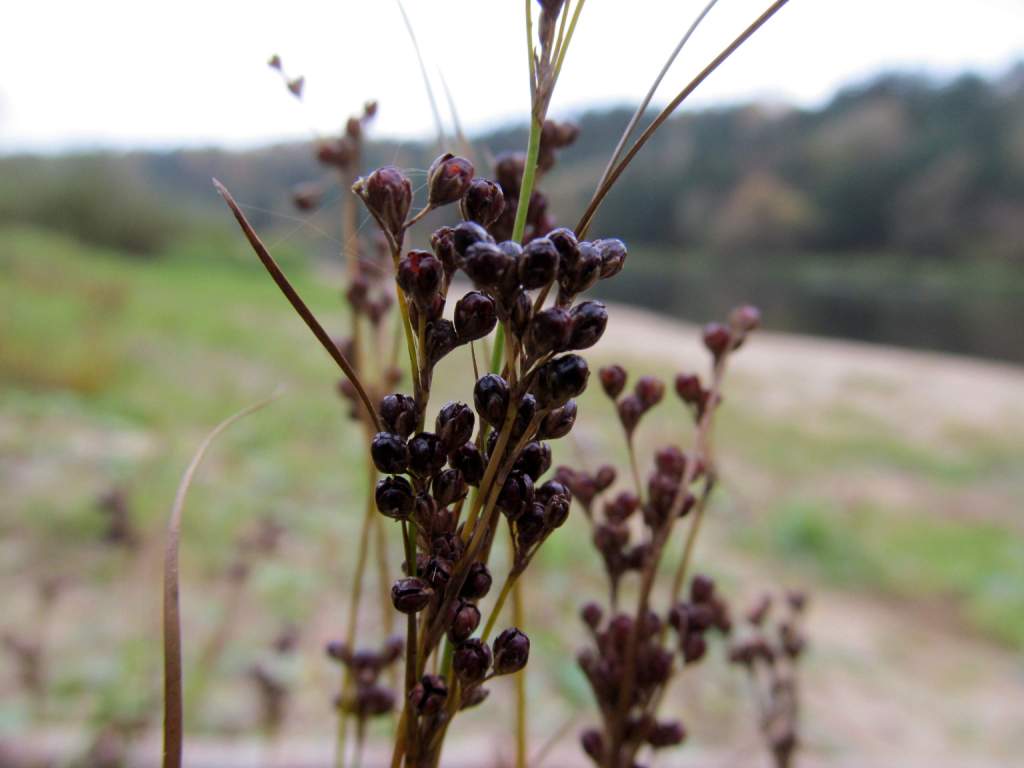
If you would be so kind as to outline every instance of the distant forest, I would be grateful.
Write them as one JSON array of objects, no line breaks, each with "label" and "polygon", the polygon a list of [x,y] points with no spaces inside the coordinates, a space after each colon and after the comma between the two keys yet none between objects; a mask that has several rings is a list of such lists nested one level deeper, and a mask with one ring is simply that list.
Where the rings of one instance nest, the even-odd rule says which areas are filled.
[{"label": "distant forest", "polygon": [[[815,252],[895,253],[939,259],[1024,259],[1024,62],[993,81],[970,75],[944,82],[893,74],[842,91],[820,109],[807,110],[751,105],[684,113],[668,122],[626,174],[601,211],[594,233],[611,232],[630,242],[724,254]],[[15,156],[0,158],[0,222],[30,222],[131,251],[158,250],[191,222],[216,219],[222,213],[209,184],[211,175],[223,179],[250,208],[256,224],[264,228],[292,228],[289,192],[296,183],[324,177],[308,143],[274,146],[252,151],[194,150],[47,157]],[[582,209],[631,111],[624,108],[579,115],[580,136],[574,145],[560,153],[558,166],[542,183],[563,223],[570,224]],[[438,148],[432,144],[380,142],[370,145],[366,166],[388,162],[423,170]],[[513,128],[473,138],[480,155],[524,148],[525,129]],[[322,211],[315,219],[317,229],[334,234],[333,215]]]}]

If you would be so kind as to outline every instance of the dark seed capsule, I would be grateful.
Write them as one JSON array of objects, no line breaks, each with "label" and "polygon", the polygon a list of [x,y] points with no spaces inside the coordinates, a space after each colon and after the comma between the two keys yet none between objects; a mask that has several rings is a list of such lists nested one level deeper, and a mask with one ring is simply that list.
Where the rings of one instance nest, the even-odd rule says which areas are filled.
[{"label": "dark seed capsule", "polygon": [[444,318],[433,320],[427,325],[425,336],[425,344],[428,360],[431,366],[435,365],[446,355],[456,348],[459,342],[456,329],[452,322]]},{"label": "dark seed capsule", "polygon": [[399,169],[392,166],[385,166],[374,171],[367,177],[358,179],[352,188],[385,229],[393,235],[400,233],[410,208],[412,199],[412,187],[410,182]]},{"label": "dark seed capsule", "polygon": [[452,566],[449,561],[443,559],[438,557],[431,557],[427,561],[423,570],[423,577],[433,588],[440,591],[444,589],[451,577]]},{"label": "dark seed capsule", "polygon": [[562,260],[559,265],[558,278],[561,293],[565,296],[571,297],[583,292],[592,286],[600,276],[601,258],[593,244],[585,241],[578,244],[575,260]]},{"label": "dark seed capsule", "polygon": [[474,600],[482,598],[487,595],[492,585],[492,577],[485,563],[475,562],[469,568],[464,584],[460,592],[460,597],[470,600]]},{"label": "dark seed capsule", "polygon": [[375,491],[375,500],[378,510],[387,517],[398,520],[407,519],[412,512],[414,496],[412,487],[404,477],[390,476],[378,481]]},{"label": "dark seed capsule", "polygon": [[435,256],[442,262],[446,275],[450,277],[455,272],[457,267],[455,250],[454,229],[448,226],[443,226],[433,232],[431,236],[431,246]]},{"label": "dark seed capsule", "polygon": [[550,446],[542,442],[535,441],[527,444],[523,449],[516,463],[514,468],[521,471],[535,481],[548,471],[551,465],[552,459]]},{"label": "dark seed capsule", "polygon": [[432,493],[439,507],[446,507],[464,498],[467,492],[467,485],[459,469],[450,468],[441,472],[434,478],[432,486]]},{"label": "dark seed capsule", "polygon": [[609,522],[616,523],[623,523],[634,513],[639,506],[640,501],[638,496],[634,493],[629,491],[622,491],[606,504],[604,508],[605,517]]},{"label": "dark seed capsule", "polygon": [[478,291],[469,291],[456,304],[454,314],[455,327],[460,343],[466,343],[485,337],[495,327],[497,320],[496,308],[493,299]]},{"label": "dark seed capsule", "polygon": [[574,233],[568,228],[561,227],[552,230],[547,233],[546,237],[555,247],[558,252],[560,260],[566,260],[574,263],[578,256],[578,241]]},{"label": "dark seed capsule", "polygon": [[404,439],[408,437],[415,429],[418,417],[418,411],[414,399],[404,394],[396,393],[384,397],[379,406],[379,416],[382,424],[387,431],[395,434]]},{"label": "dark seed capsule", "polygon": [[499,155],[495,160],[494,169],[496,179],[507,197],[518,197],[520,190],[526,158],[524,153],[518,152],[507,152]]},{"label": "dark seed capsule", "polygon": [[541,422],[538,433],[538,437],[544,439],[556,439],[566,436],[572,429],[575,423],[577,415],[577,407],[574,400],[570,400],[562,406],[548,413]]},{"label": "dark seed capsule", "polygon": [[391,592],[392,601],[395,609],[404,614],[411,614],[419,612],[428,605],[433,594],[431,587],[422,579],[414,577],[400,579],[394,583]]},{"label": "dark seed capsule", "polygon": [[488,646],[477,639],[471,639],[462,643],[455,649],[452,659],[452,667],[460,681],[464,685],[471,685],[481,682],[486,675],[492,663],[492,652]]},{"label": "dark seed capsule", "polygon": [[685,740],[686,734],[684,727],[679,721],[658,722],[648,735],[647,740],[650,745],[656,749],[674,746],[680,744]]},{"label": "dark seed capsule", "polygon": [[511,333],[517,338],[522,339],[527,332],[532,316],[533,304],[528,294],[523,290],[517,290],[508,306],[508,319]]},{"label": "dark seed capsule", "polygon": [[445,448],[449,452],[462,445],[471,438],[475,423],[475,414],[469,406],[460,402],[449,402],[439,411],[435,424],[435,429]]},{"label": "dark seed capsule", "polygon": [[571,317],[571,336],[568,348],[575,350],[582,350],[593,346],[603,336],[608,320],[608,314],[605,305],[598,301],[585,301],[573,307],[570,313]]},{"label": "dark seed capsule", "polygon": [[610,465],[602,465],[596,472],[593,479],[596,488],[598,492],[602,492],[614,483],[616,476],[616,471],[614,467]]},{"label": "dark seed capsule", "polygon": [[544,505],[544,522],[546,527],[550,530],[556,529],[562,526],[568,519],[571,507],[571,497],[567,494],[565,495],[555,495],[550,497]]},{"label": "dark seed capsule", "polygon": [[507,477],[498,497],[497,505],[510,521],[514,521],[520,517],[533,502],[534,498],[534,491],[532,479],[522,471],[513,470]]},{"label": "dark seed capsule", "polygon": [[674,384],[677,395],[686,403],[692,405],[700,402],[702,395],[702,388],[700,380],[698,376],[694,374],[681,373],[676,376]]},{"label": "dark seed capsule", "polygon": [[375,683],[358,687],[355,694],[355,705],[356,713],[364,717],[378,717],[389,713],[394,709],[395,697],[391,690]]},{"label": "dark seed capsule", "polygon": [[729,329],[725,326],[718,323],[710,323],[703,328],[703,340],[706,347],[717,361],[729,348],[732,342],[732,337]]},{"label": "dark seed capsule", "polygon": [[500,217],[505,207],[504,195],[499,185],[487,179],[478,178],[473,180],[460,204],[461,214],[465,219],[476,222],[485,227],[489,226]]},{"label": "dark seed capsule", "polygon": [[744,334],[748,333],[760,327],[761,321],[761,313],[758,308],[750,305],[743,305],[732,310],[729,317],[729,322],[732,327]]},{"label": "dark seed capsule", "polygon": [[632,434],[639,422],[643,414],[644,410],[642,403],[636,395],[628,395],[620,400],[617,405],[618,414],[623,427],[627,434]]},{"label": "dark seed capsule", "polygon": [[602,386],[605,392],[611,399],[615,400],[623,390],[627,381],[627,374],[624,368],[619,365],[609,365],[600,369],[599,376]]},{"label": "dark seed capsule", "polygon": [[479,625],[481,617],[479,609],[472,602],[462,601],[457,607],[453,618],[448,630],[448,639],[452,642],[457,644],[469,639]]},{"label": "dark seed capsule", "polygon": [[539,289],[548,285],[553,281],[557,273],[559,261],[559,252],[550,238],[542,237],[531,240],[524,248],[521,256],[518,261],[518,277],[525,290]]},{"label": "dark seed capsule", "polygon": [[559,307],[550,307],[539,312],[533,316],[526,334],[525,343],[528,354],[535,359],[549,353],[564,351],[568,348],[573,330],[572,318],[566,310]]},{"label": "dark seed capsule", "polygon": [[445,270],[441,260],[429,252],[420,250],[411,250],[399,262],[397,270],[396,280],[402,289],[419,307],[424,308],[428,307],[443,286]]},{"label": "dark seed capsule", "polygon": [[538,371],[534,386],[534,392],[540,406],[547,408],[554,408],[565,404],[569,399],[577,397],[585,390],[589,375],[589,369],[585,360],[578,355],[568,354],[545,363]]},{"label": "dark seed capsule", "polygon": [[387,432],[378,432],[371,441],[371,455],[378,470],[386,474],[401,474],[406,471],[409,459],[409,452],[404,440],[398,435]]},{"label": "dark seed capsule", "polygon": [[439,437],[433,433],[421,432],[410,439],[408,444],[409,462],[409,468],[411,472],[421,477],[431,477],[439,472],[446,462],[447,456],[443,445]]},{"label": "dark seed capsule", "polygon": [[709,603],[712,599],[714,595],[714,581],[708,576],[701,574],[695,574],[691,582],[690,591],[691,601],[700,604]]},{"label": "dark seed capsule", "polygon": [[521,398],[515,417],[511,433],[511,437],[515,442],[524,434],[529,427],[537,411],[537,400],[532,394],[528,393]]},{"label": "dark seed capsule", "polygon": [[612,277],[619,273],[623,267],[627,256],[627,250],[622,241],[617,239],[602,239],[593,242],[601,258],[600,279],[606,279]]},{"label": "dark seed capsule", "polygon": [[452,467],[457,469],[461,472],[466,483],[471,486],[477,487],[482,480],[485,470],[485,466],[483,457],[475,444],[468,442],[462,446],[452,451],[449,457],[449,462]]},{"label": "dark seed capsule", "polygon": [[518,552],[526,552],[535,544],[539,542],[550,529],[546,523],[543,506],[537,504],[532,504],[515,520],[515,544]]},{"label": "dark seed capsule", "polygon": [[511,628],[504,630],[493,642],[493,667],[496,675],[510,674],[518,671],[525,667],[528,661],[530,648],[529,638],[517,628]]},{"label": "dark seed capsule", "polygon": [[682,645],[683,657],[686,664],[696,663],[706,654],[707,644],[703,635],[696,633],[689,633]]},{"label": "dark seed capsule", "polygon": [[643,376],[637,382],[634,388],[634,392],[645,411],[655,406],[663,399],[665,387],[663,382],[652,376]]},{"label": "dark seed capsule", "polygon": [[429,716],[438,714],[443,708],[448,695],[447,685],[443,677],[436,675],[424,675],[409,693],[409,700],[414,709],[421,715]]},{"label": "dark seed capsule", "polygon": [[481,226],[475,222],[467,221],[459,224],[453,229],[453,243],[456,256],[460,258],[465,255],[469,247],[477,243],[495,243],[490,234]]},{"label": "dark seed capsule", "polygon": [[605,762],[605,742],[602,733],[596,729],[591,728],[582,732],[580,739],[582,749],[596,764],[600,765]]},{"label": "dark seed capsule", "polygon": [[427,173],[428,203],[431,207],[443,206],[460,200],[470,187],[474,172],[474,166],[469,160],[447,153],[435,159],[429,168]]},{"label": "dark seed capsule", "polygon": [[461,261],[460,266],[477,288],[486,289],[500,287],[507,272],[515,266],[513,258],[504,250],[493,243],[487,242],[476,242],[468,247],[465,251]]},{"label": "dark seed capsule", "polygon": [[503,424],[508,409],[509,399],[509,388],[507,382],[501,377],[496,374],[486,374],[477,381],[474,388],[474,405],[481,419],[493,427],[498,428]]}]

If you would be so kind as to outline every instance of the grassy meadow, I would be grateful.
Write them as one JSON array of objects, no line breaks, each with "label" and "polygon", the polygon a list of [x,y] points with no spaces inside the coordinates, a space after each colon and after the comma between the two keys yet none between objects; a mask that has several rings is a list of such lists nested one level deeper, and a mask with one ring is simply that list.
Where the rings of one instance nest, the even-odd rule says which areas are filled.
[{"label": "grassy meadow", "polygon": [[[111,724],[152,748],[160,717],[159,574],[163,525],[181,472],[203,436],[218,420],[283,386],[283,398],[232,428],[213,448],[186,505],[182,560],[186,679],[197,699],[190,735],[213,744],[251,730],[259,715],[247,672],[254,663],[278,664],[291,692],[283,737],[330,750],[338,672],[322,655],[323,642],[342,633],[354,546],[366,494],[359,436],[334,389],[337,371],[236,239],[195,239],[153,259],[137,259],[32,229],[9,228],[0,230],[0,580],[5,595],[0,634],[40,642],[45,649],[43,692],[33,695],[11,662],[0,666],[0,742],[58,744],[66,755],[80,754]],[[809,765],[860,765],[899,744],[908,765],[999,765],[1024,747],[1010,704],[1022,701],[1024,621],[1024,371],[1012,366],[766,333],[742,352],[727,387],[718,438],[725,478],[697,553],[698,567],[717,576],[740,609],[744,600],[775,584],[806,587],[813,595],[805,712]],[[573,520],[547,545],[526,584],[528,623],[540,663],[530,666],[532,727],[538,744],[574,712],[590,718],[582,677],[570,661],[583,636],[575,608],[602,585],[582,521]],[[679,687],[677,699],[694,739],[686,759],[730,759],[725,744],[745,750],[739,763],[757,765],[756,727],[738,675],[715,657]],[[634,373],[671,374],[705,364],[694,328],[636,310],[622,310],[591,358],[598,364],[621,361]],[[595,385],[582,399],[577,438],[556,448],[556,462],[592,463],[601,452],[621,451],[613,411]],[[282,259],[311,307],[339,336],[346,328],[338,274],[285,255]],[[280,548],[257,560],[238,594],[229,575],[243,539],[269,518],[284,528]],[[134,548],[105,543],[106,519],[96,502],[112,489],[122,489],[140,539]],[[641,427],[642,459],[677,434],[683,411],[673,398]],[[470,396],[469,355],[444,365],[438,403]],[[231,629],[200,687],[194,675],[227,610]],[[299,652],[283,663],[269,649],[284,627],[296,627]],[[464,742],[487,740],[489,711],[468,716]],[[376,602],[363,604],[371,639],[380,635]],[[568,766],[578,759],[571,736],[560,749]],[[396,532],[389,529],[393,572],[399,559]],[[51,603],[39,595],[51,583],[60,584]],[[699,708],[686,693],[693,685],[704,693]],[[496,713],[508,706],[500,683]]]}]

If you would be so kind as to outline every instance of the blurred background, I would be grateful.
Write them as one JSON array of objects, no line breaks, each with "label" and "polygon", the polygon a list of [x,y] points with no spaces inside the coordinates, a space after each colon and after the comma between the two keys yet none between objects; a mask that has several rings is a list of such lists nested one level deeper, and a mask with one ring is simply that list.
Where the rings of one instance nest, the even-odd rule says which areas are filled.
[{"label": "blurred background", "polygon": [[[286,397],[235,428],[215,446],[187,506],[182,557],[189,765],[328,765],[339,671],[322,656],[323,643],[342,634],[364,488],[360,439],[335,391],[335,371],[253,259],[209,182],[222,179],[322,320],[340,336],[346,328],[337,185],[310,214],[291,205],[297,183],[329,180],[313,149],[371,98],[381,105],[368,134],[363,165],[399,164],[419,186],[438,147],[435,120],[402,16],[394,3],[179,3],[167,10],[136,3],[52,3],[7,8],[0,38],[0,504],[0,765],[156,765],[161,720],[159,574],[165,516],[187,458],[216,421],[285,384]],[[626,270],[597,293],[614,306],[608,332],[590,359],[664,377],[706,365],[696,328],[744,301],[762,307],[765,331],[743,349],[727,387],[719,441],[724,479],[696,558],[740,608],[769,585],[809,590],[809,655],[802,671],[804,766],[1012,766],[1024,755],[1024,44],[1024,9],[1015,1],[824,4],[796,0],[711,78],[649,144],[604,204],[592,234],[621,237],[631,248]],[[628,118],[699,7],[696,3],[588,3],[551,110],[582,130],[542,184],[558,221],[570,226],[583,209]],[[457,123],[482,158],[525,148],[528,101],[520,3],[406,2],[451,147]],[[574,616],[581,600],[601,595],[601,573],[580,519],[551,541],[525,584],[535,655],[530,667],[531,735],[537,746],[564,731],[545,765],[583,765],[573,733],[595,717],[573,655],[586,639]],[[659,766],[766,766],[744,680],[715,647],[709,662],[684,678],[671,702],[687,724],[691,739]],[[661,106],[762,8],[747,0],[721,0],[680,57],[653,103]],[[497,694],[452,737],[451,765],[499,765],[511,754],[509,689]],[[596,390],[584,396],[576,440],[557,448],[556,461],[593,463],[622,453],[613,409]],[[644,463],[685,421],[675,404],[640,436]],[[294,99],[265,61],[276,52],[290,77],[306,76],[302,100]],[[443,379],[437,402],[469,398],[468,381]],[[415,234],[420,248],[445,212]],[[272,704],[281,724],[266,730]],[[360,235],[374,230],[360,213]]]}]

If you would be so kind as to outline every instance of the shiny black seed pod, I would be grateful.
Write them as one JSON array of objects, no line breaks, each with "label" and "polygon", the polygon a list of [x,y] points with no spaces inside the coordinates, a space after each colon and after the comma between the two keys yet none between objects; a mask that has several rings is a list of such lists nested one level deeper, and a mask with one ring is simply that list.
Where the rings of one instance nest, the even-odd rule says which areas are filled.
[{"label": "shiny black seed pod", "polygon": [[399,262],[396,276],[396,280],[404,292],[420,307],[427,307],[443,286],[445,270],[442,261],[428,251],[412,250],[407,253]]},{"label": "shiny black seed pod", "polygon": [[428,205],[435,207],[447,205],[459,201],[469,189],[473,180],[474,168],[473,164],[465,158],[446,153],[435,159],[430,166],[427,173]]},{"label": "shiny black seed pod", "polygon": [[542,439],[558,439],[567,435],[572,429],[575,423],[577,415],[577,406],[574,400],[569,400],[562,406],[551,411],[544,416],[539,428],[538,437]]},{"label": "shiny black seed pod", "polygon": [[459,343],[456,329],[452,322],[443,318],[429,322],[425,330],[425,344],[428,360],[431,366],[435,365],[446,355],[456,348]]},{"label": "shiny black seed pod", "polygon": [[471,438],[475,423],[475,414],[469,406],[460,402],[450,402],[441,408],[435,422],[435,430],[447,451],[451,451],[467,442]]},{"label": "shiny black seed pod", "polygon": [[437,557],[431,557],[427,561],[423,569],[423,577],[435,590],[443,590],[451,578],[452,566],[450,562],[444,559]]},{"label": "shiny black seed pod", "polygon": [[409,459],[409,453],[405,441],[398,435],[387,432],[379,432],[371,439],[371,456],[378,470],[386,474],[401,474],[406,472]]},{"label": "shiny black seed pod", "polygon": [[472,602],[462,601],[457,605],[447,633],[448,639],[452,642],[457,644],[469,639],[479,625],[481,617],[479,609]]},{"label": "shiny black seed pod", "polygon": [[460,681],[464,685],[473,685],[483,680],[492,664],[492,653],[490,648],[478,639],[470,639],[462,643],[455,649],[452,659],[452,667]]},{"label": "shiny black seed pod", "polygon": [[431,236],[431,247],[435,255],[441,262],[444,268],[446,274],[449,278],[457,269],[454,236],[454,228],[447,226],[443,226],[434,231]]},{"label": "shiny black seed pod", "polygon": [[575,260],[561,259],[559,266],[558,279],[561,295],[571,297],[583,292],[592,286],[600,276],[601,258],[593,244],[585,241],[578,243]]},{"label": "shiny black seed pod", "polygon": [[495,326],[497,322],[497,311],[493,299],[478,291],[469,291],[456,304],[454,314],[454,321],[459,343],[467,343],[487,336]]},{"label": "shiny black seed pod", "polygon": [[412,187],[408,178],[398,169],[392,166],[386,166],[373,171],[368,177],[360,178],[353,184],[353,189],[385,230],[396,236],[401,232],[412,202]]},{"label": "shiny black seed pod", "polygon": [[503,424],[507,412],[509,401],[509,388],[507,382],[501,377],[496,374],[487,374],[478,379],[474,387],[474,405],[481,419],[493,427],[498,428]]},{"label": "shiny black seed pod", "polygon": [[433,480],[432,489],[433,495],[439,507],[446,507],[462,499],[467,493],[467,485],[460,470],[449,468],[439,473]]},{"label": "shiny black seed pod", "polygon": [[545,363],[538,371],[535,379],[533,391],[541,407],[554,408],[565,404],[569,399],[577,397],[585,390],[589,375],[589,369],[585,360],[578,355],[568,354]]},{"label": "shiny black seed pod", "polygon": [[534,491],[532,479],[524,472],[513,470],[506,479],[499,494],[497,505],[510,521],[515,521],[534,501]]},{"label": "shiny black seed pod", "polygon": [[500,217],[505,207],[505,198],[500,186],[494,182],[480,177],[472,180],[460,204],[460,210],[463,217],[468,220],[476,222],[485,227],[489,226]]},{"label": "shiny black seed pod", "polygon": [[529,638],[517,628],[511,628],[504,630],[493,642],[493,666],[495,674],[499,675],[510,674],[518,671],[525,667],[528,661],[530,648]]},{"label": "shiny black seed pod", "polygon": [[608,313],[604,304],[598,301],[584,301],[572,308],[570,312],[571,320],[571,336],[567,348],[575,350],[586,349],[593,346],[602,336],[607,325]]},{"label": "shiny black seed pod", "polygon": [[478,486],[482,479],[485,471],[485,461],[475,444],[468,442],[451,452],[449,456],[449,462],[452,467],[459,470],[467,484],[474,487]]},{"label": "shiny black seed pod", "polygon": [[412,487],[406,479],[398,476],[391,476],[380,479],[375,487],[375,500],[378,511],[388,517],[398,520],[407,519],[413,510],[414,493]]},{"label": "shiny black seed pod", "polygon": [[621,271],[627,257],[627,249],[621,240],[612,238],[594,241],[594,246],[601,258],[600,275],[601,279],[611,278]]},{"label": "shiny black seed pod", "polygon": [[508,320],[511,333],[517,338],[523,338],[527,331],[532,317],[533,303],[528,294],[522,290],[517,290],[509,303],[508,310]]},{"label": "shiny black seed pod", "polygon": [[482,598],[488,594],[492,585],[492,577],[488,568],[483,562],[474,562],[470,567],[460,593],[460,597],[470,600],[476,600]]},{"label": "shiny black seed pod", "polygon": [[483,227],[476,223],[471,221],[467,221],[459,224],[453,229],[453,241],[454,249],[457,259],[459,259],[464,256],[469,247],[477,243],[493,243],[494,241],[490,234]]},{"label": "shiny black seed pod", "polygon": [[549,237],[534,238],[524,247],[517,266],[519,280],[527,291],[542,288],[550,284],[557,274],[559,262],[559,251]]},{"label": "shiny black seed pod", "polygon": [[573,327],[572,319],[569,312],[559,307],[550,307],[539,312],[534,315],[527,330],[525,338],[525,345],[528,354],[535,359],[549,353],[556,353],[567,349],[572,335]]},{"label": "shiny black seed pod", "polygon": [[415,577],[407,577],[394,582],[391,592],[392,603],[397,611],[406,614],[417,613],[428,605],[433,594],[433,591],[429,584],[422,579]]},{"label": "shiny black seed pod", "polygon": [[525,445],[514,468],[521,471],[535,481],[541,477],[550,468],[552,460],[551,449],[549,445],[543,442],[533,441]]},{"label": "shiny black seed pod", "polygon": [[537,402],[535,396],[527,392],[520,400],[515,416],[511,433],[511,438],[516,441],[526,432],[536,413],[537,409]]},{"label": "shiny black seed pod", "polygon": [[409,467],[411,472],[421,477],[431,477],[439,472],[444,467],[447,457],[444,447],[440,439],[435,433],[422,432],[417,434],[408,441]]},{"label": "shiny black seed pod", "polygon": [[560,258],[572,262],[576,261],[578,249],[578,241],[575,234],[570,229],[563,227],[559,227],[548,232],[546,236],[554,245],[559,254]]},{"label": "shiny black seed pod", "polygon": [[408,437],[415,429],[418,418],[418,410],[414,399],[404,394],[396,393],[385,396],[381,401],[378,411],[381,423],[387,432],[395,434],[404,439]]},{"label": "shiny black seed pod", "polygon": [[492,289],[501,286],[505,276],[509,269],[513,269],[515,265],[513,257],[494,243],[481,241],[469,245],[465,251],[459,265],[478,289]]}]

